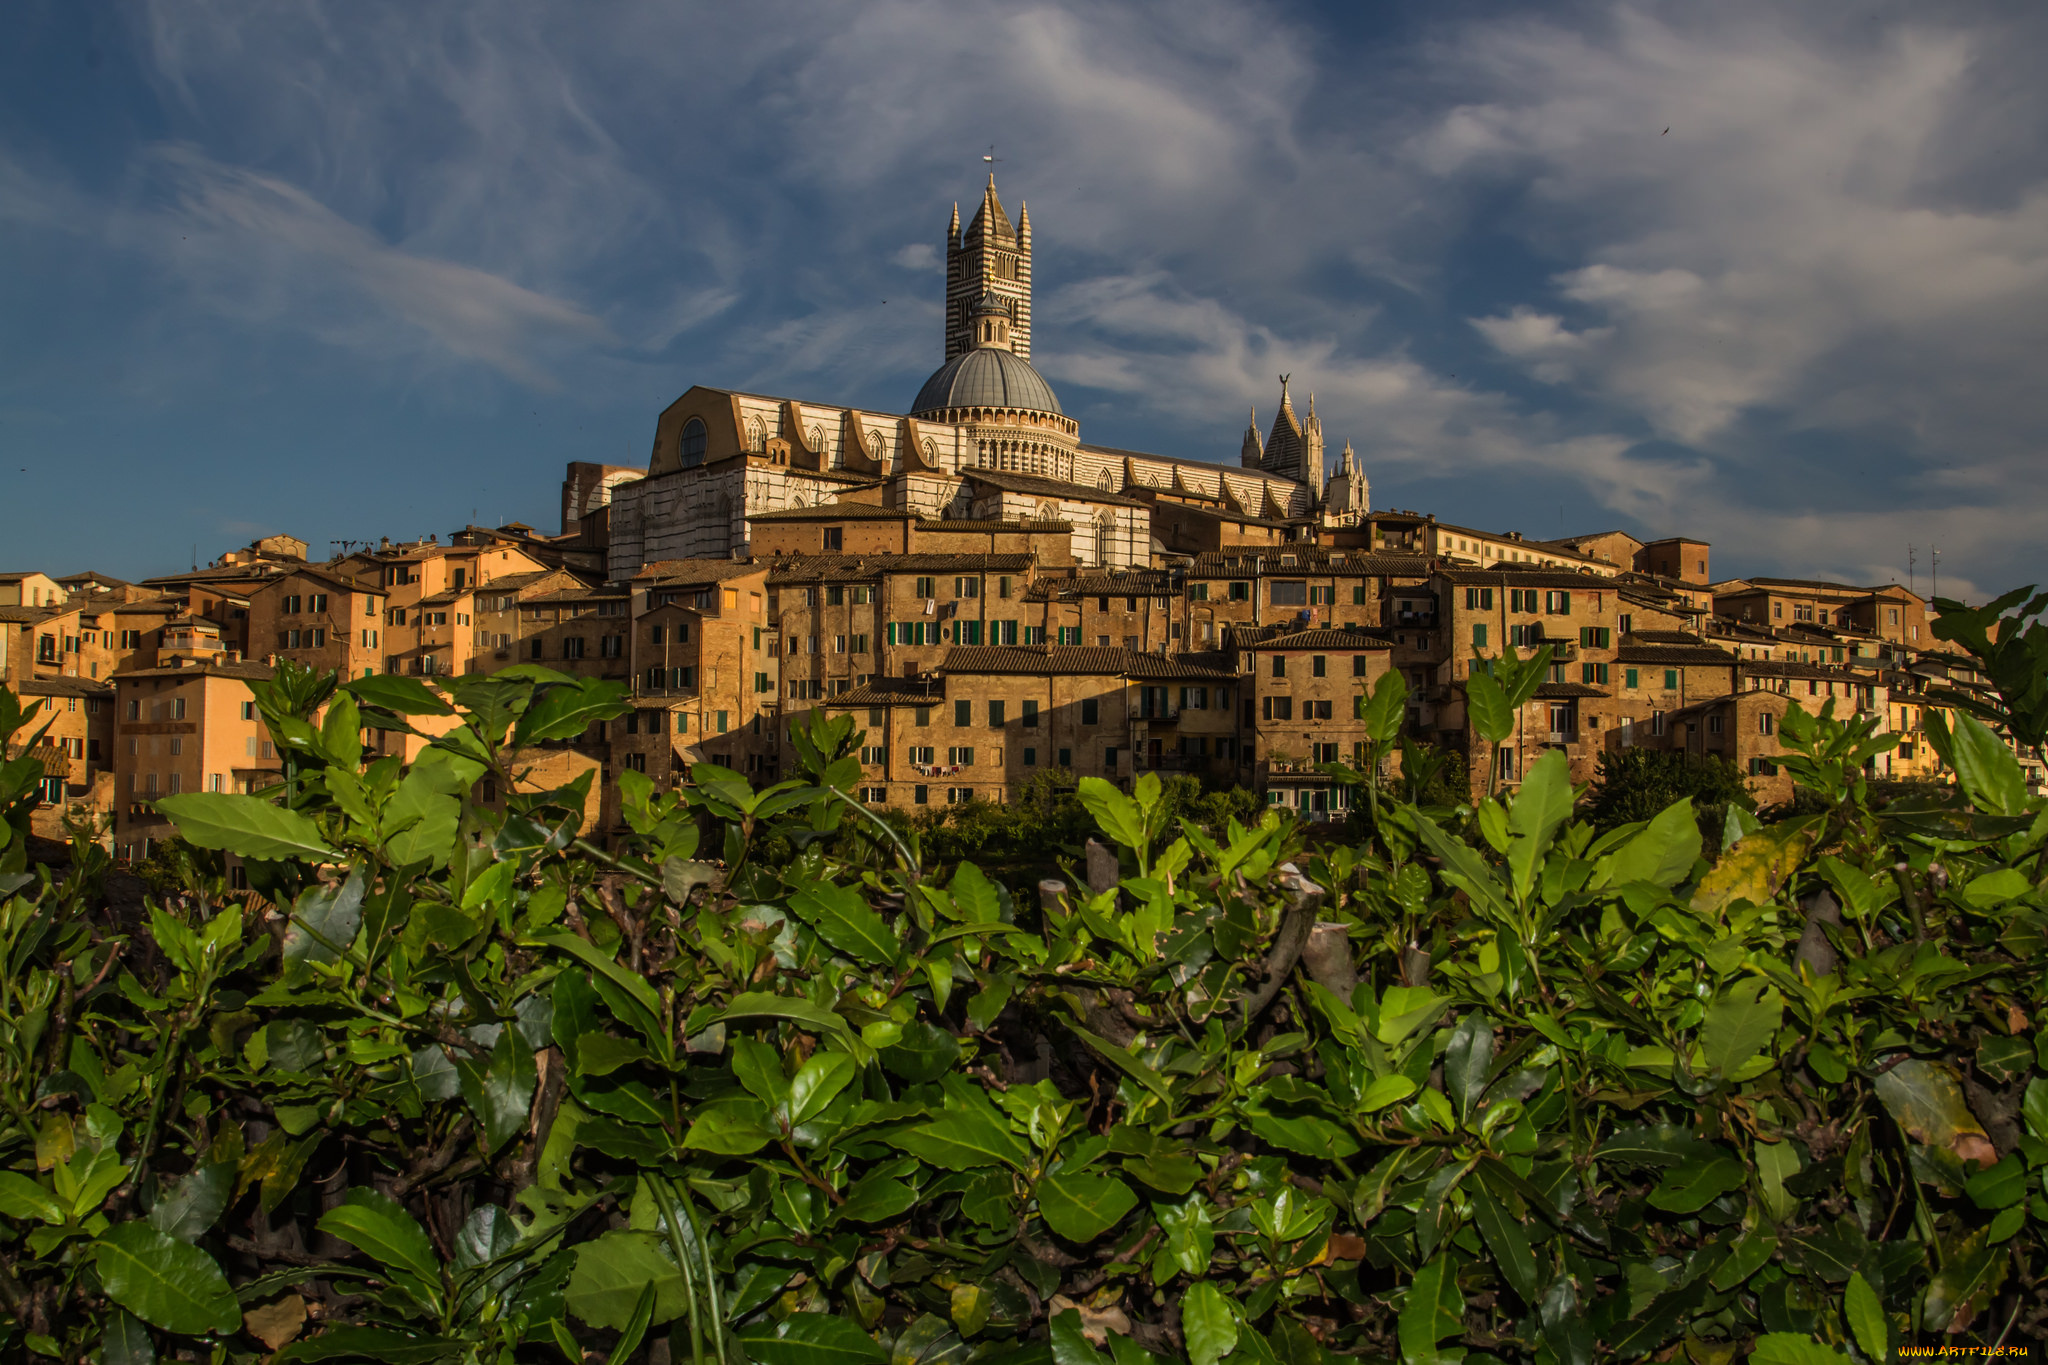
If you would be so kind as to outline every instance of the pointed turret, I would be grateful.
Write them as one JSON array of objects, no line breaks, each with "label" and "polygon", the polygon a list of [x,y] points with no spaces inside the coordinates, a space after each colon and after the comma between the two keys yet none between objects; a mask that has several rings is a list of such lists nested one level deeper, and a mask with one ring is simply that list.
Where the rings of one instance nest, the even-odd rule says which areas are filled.
[{"label": "pointed turret", "polygon": [[1264,458],[1264,446],[1258,431],[1255,406],[1251,409],[1249,424],[1244,434],[1241,449],[1241,466],[1245,468],[1258,468]]},{"label": "pointed turret", "polygon": [[1028,251],[1031,240],[1031,229],[1028,208],[1028,202],[1020,201],[1020,214],[1018,222],[1017,234],[1020,245]]},{"label": "pointed turret", "polygon": [[960,218],[959,207],[957,201],[953,205],[947,240],[949,249],[957,246],[960,235]]}]

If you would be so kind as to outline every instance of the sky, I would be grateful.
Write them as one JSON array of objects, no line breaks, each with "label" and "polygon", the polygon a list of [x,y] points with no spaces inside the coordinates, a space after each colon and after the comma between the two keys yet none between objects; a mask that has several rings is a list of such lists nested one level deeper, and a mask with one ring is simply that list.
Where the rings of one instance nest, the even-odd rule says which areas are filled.
[{"label": "sky", "polygon": [[275,531],[306,538],[316,559],[353,542],[518,520],[555,530],[565,462],[646,463],[659,410],[694,383],[900,413],[942,356],[943,227],[956,200],[969,214],[990,169],[1011,212],[1028,200],[1036,238],[1034,356],[1088,442],[1234,463],[1249,409],[1269,428],[1283,371],[1316,402],[1333,459],[1348,439],[1371,479],[1373,504],[1541,538],[1611,529],[1711,540],[1715,572],[1906,583],[1970,597],[2048,578],[2048,83],[2048,6],[1746,3],[1035,3],[1031,0],[755,0],[745,5],[613,0],[139,0],[118,6],[14,0],[0,78],[0,569],[167,573]]}]

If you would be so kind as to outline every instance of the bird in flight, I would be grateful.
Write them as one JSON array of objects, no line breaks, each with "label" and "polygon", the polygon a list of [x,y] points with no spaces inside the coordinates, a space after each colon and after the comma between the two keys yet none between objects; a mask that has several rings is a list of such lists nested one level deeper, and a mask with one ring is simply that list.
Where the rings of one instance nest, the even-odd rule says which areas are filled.
[{"label": "bird in flight", "polygon": [[1668,135],[1670,128],[1668,126],[1659,136]]},{"label": "bird in flight", "polygon": [[986,163],[994,163],[1005,159],[995,156],[996,149],[995,144],[991,144],[988,153],[984,154],[981,159]]}]

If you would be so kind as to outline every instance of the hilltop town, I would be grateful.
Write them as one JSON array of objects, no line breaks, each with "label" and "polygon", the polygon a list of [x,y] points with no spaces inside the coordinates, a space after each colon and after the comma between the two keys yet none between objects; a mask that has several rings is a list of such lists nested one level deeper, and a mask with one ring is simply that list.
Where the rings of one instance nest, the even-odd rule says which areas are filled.
[{"label": "hilltop town", "polygon": [[[1924,715],[1984,687],[1968,660],[1932,637],[1927,600],[1903,586],[1714,575],[1709,543],[1680,533],[1646,541],[1618,529],[1545,540],[1372,505],[1364,461],[1347,441],[1332,464],[1312,397],[1298,407],[1287,375],[1265,431],[1253,416],[1232,463],[1178,459],[1088,444],[1031,358],[1031,227],[1027,208],[1012,222],[991,181],[965,227],[956,208],[947,229],[944,361],[901,414],[698,386],[658,414],[648,465],[568,464],[558,527],[476,526],[311,560],[304,540],[270,535],[202,567],[132,583],[95,573],[0,573],[0,677],[55,720],[41,749],[47,814],[110,814],[116,851],[134,858],[171,832],[152,798],[185,791],[259,791],[282,767],[245,685],[287,659],[353,679],[381,673],[431,679],[530,664],[629,687],[634,713],[523,757],[537,789],[592,771],[602,800],[587,818],[597,833],[617,824],[617,774],[632,769],[668,786],[698,762],[723,765],[764,786],[792,770],[789,725],[814,708],[855,714],[863,730],[861,799],[899,809],[1012,799],[1028,782],[1175,772],[1249,790],[1312,821],[1344,818],[1347,789],[1320,766],[1364,757],[1356,699],[1392,670],[1407,683],[1406,734],[1462,756],[1473,789],[1514,782],[1548,749],[1564,750],[1577,780],[1591,779],[1600,754],[1633,747],[1726,758],[1765,805],[1790,798],[1776,734],[1789,705],[1869,713],[1901,740],[1875,770],[1891,779],[1937,776]],[[1475,666],[1548,645],[1551,672],[1497,749],[1472,738],[1464,687]],[[418,737],[372,732],[372,752],[407,753]]]}]

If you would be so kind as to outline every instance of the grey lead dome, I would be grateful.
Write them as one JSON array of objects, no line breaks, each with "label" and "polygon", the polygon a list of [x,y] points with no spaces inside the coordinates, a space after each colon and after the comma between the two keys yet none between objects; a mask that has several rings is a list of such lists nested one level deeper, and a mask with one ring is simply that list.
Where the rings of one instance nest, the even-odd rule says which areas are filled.
[{"label": "grey lead dome", "polygon": [[977,407],[1004,408],[1064,415],[1051,386],[1029,363],[1008,350],[997,347],[981,347],[958,355],[941,367],[922,385],[910,413],[915,416],[951,409]]}]

